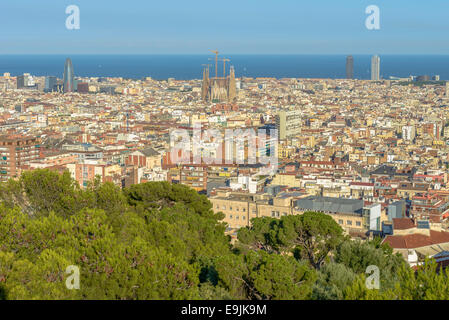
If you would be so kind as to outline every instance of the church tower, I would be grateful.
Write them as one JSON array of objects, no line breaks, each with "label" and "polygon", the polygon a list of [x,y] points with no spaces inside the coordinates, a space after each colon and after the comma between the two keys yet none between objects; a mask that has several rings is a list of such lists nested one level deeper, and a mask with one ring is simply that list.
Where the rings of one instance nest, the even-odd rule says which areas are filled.
[{"label": "church tower", "polygon": [[223,73],[222,77],[218,77],[218,51],[212,51],[216,54],[215,63],[215,77],[210,77],[209,65],[202,65],[204,66],[208,66],[203,69],[203,75],[201,91],[201,99],[206,102],[221,103],[232,103],[236,101],[237,95],[236,81],[235,74],[235,70],[233,66],[230,67],[229,75],[226,75],[226,62],[232,61],[231,60],[224,58],[219,61],[223,61]]},{"label": "church tower", "polygon": [[236,86],[235,71],[233,66],[231,66],[230,71],[229,81],[228,94],[228,101],[230,102],[234,102],[236,98]]},{"label": "church tower", "polygon": [[203,73],[202,92],[202,99],[203,101],[207,101],[208,99],[210,87],[209,74],[209,68],[204,68]]}]

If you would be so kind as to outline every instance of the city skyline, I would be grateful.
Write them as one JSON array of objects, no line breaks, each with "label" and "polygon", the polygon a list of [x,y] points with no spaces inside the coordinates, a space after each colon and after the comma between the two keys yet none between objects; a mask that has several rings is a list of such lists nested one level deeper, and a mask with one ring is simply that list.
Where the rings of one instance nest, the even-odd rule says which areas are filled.
[{"label": "city skyline", "polygon": [[[63,76],[63,70],[61,66],[68,57],[77,65],[77,77],[120,77],[134,79],[149,77],[160,79],[176,78],[180,80],[199,79],[205,77],[200,67],[209,66],[211,75],[215,74],[215,65],[203,63],[214,59],[212,55],[203,54],[201,55],[99,55],[58,55],[0,56],[0,74],[7,73],[13,76],[21,76],[28,73],[34,76]],[[372,55],[356,55],[352,56],[334,55],[232,55],[220,53],[218,71],[221,76],[223,67],[233,67],[235,74],[239,77],[305,78],[340,79],[348,79],[348,72],[352,74],[354,79],[367,80],[371,79],[372,63]],[[382,55],[382,66],[380,76],[384,79],[400,79],[415,78],[442,81],[449,79],[449,56],[423,56]],[[223,57],[228,63],[222,65]]]}]

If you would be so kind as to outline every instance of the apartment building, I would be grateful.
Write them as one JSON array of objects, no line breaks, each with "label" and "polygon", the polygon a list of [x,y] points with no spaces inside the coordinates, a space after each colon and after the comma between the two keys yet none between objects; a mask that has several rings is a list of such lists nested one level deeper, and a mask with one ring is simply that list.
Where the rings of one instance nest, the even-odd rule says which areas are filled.
[{"label": "apartment building", "polygon": [[150,170],[156,167],[161,167],[162,161],[162,155],[154,149],[150,147],[142,150],[137,150],[128,155],[126,162],[127,165],[133,165],[139,167],[144,167]]},{"label": "apartment building", "polygon": [[250,226],[250,220],[254,218],[265,217],[279,218],[285,216],[293,214],[293,204],[296,199],[305,196],[303,193],[296,192],[282,193],[274,197],[266,193],[253,194],[242,192],[233,192],[227,189],[217,190],[209,199],[212,203],[214,212],[221,212],[225,214],[224,222],[228,224],[231,229],[238,229],[243,227]]},{"label": "apartment building", "polygon": [[449,239],[449,233],[441,228],[441,224],[433,224],[426,220],[421,220],[406,218],[398,218],[393,220],[390,226],[392,232],[383,239],[383,243],[388,243],[392,248],[394,253],[400,253],[411,266],[415,266],[425,261],[426,258],[434,258],[436,262],[445,267],[448,265]]},{"label": "apartment building", "polygon": [[104,154],[102,149],[98,147],[94,146],[90,144],[78,144],[74,145],[63,145],[61,149],[77,156],[78,160],[99,160],[103,159]]},{"label": "apartment building", "polygon": [[416,195],[412,197],[411,202],[410,210],[411,216],[417,219],[421,219],[435,223],[440,223],[445,219],[449,218],[449,198],[447,195],[443,195],[427,193],[416,194]]},{"label": "apartment building", "polygon": [[301,214],[308,211],[322,212],[328,214],[344,229],[347,234],[357,236],[365,236],[370,231],[381,231],[381,222],[387,220],[387,216],[382,214],[381,204],[372,204],[364,207],[364,200],[312,196],[310,196],[296,201],[294,214]]},{"label": "apartment building", "polygon": [[114,182],[118,183],[121,182],[122,170],[121,166],[116,164],[108,164],[101,161],[91,160],[84,160],[77,163],[66,164],[66,166],[70,173],[73,179],[77,181],[82,188],[88,187],[89,182],[93,182],[95,180],[96,176],[100,177],[102,182]]},{"label": "apartment building", "polygon": [[276,119],[276,128],[278,132],[279,139],[282,140],[295,137],[297,135],[301,132],[301,114],[299,110],[291,110],[287,111],[283,110],[277,114]]},{"label": "apartment building", "polygon": [[37,138],[33,137],[13,136],[0,136],[0,181],[7,181],[8,179],[17,177],[19,173],[18,170],[19,167],[39,158],[39,153],[40,146]]},{"label": "apartment building", "polygon": [[275,196],[265,193],[251,194],[243,192],[233,192],[228,189],[222,189],[215,192],[209,199],[212,203],[214,212],[221,212],[225,214],[224,222],[228,224],[230,228],[235,229],[250,226],[252,218],[266,217],[279,218],[289,215],[298,215],[308,211],[322,212],[328,214],[342,227],[346,234],[358,237],[366,237],[370,231],[380,232],[382,227],[382,222],[389,220],[380,204],[375,204],[365,205],[363,200],[324,197],[318,196],[310,196],[302,192],[282,192]]},{"label": "apartment building", "polygon": [[197,191],[203,191],[207,190],[207,166],[190,164],[188,165],[182,165],[180,169],[180,183],[188,186]]}]

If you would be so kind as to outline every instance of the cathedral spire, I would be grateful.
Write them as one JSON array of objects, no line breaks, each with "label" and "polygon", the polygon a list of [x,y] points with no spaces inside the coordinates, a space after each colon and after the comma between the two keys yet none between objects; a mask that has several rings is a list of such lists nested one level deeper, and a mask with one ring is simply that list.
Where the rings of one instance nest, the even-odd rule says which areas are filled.
[{"label": "cathedral spire", "polygon": [[203,71],[203,75],[202,90],[202,100],[207,102],[209,90],[210,85],[209,76],[209,68],[207,67],[205,67]]},{"label": "cathedral spire", "polygon": [[230,71],[229,79],[228,96],[228,101],[233,103],[236,97],[236,86],[235,71],[233,66],[231,66]]}]

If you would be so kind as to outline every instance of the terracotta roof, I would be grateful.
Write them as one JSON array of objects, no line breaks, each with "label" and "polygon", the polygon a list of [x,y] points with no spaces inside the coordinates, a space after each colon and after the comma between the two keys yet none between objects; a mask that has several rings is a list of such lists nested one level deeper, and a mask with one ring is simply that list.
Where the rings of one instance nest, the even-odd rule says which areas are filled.
[{"label": "terracotta roof", "polygon": [[416,227],[412,219],[408,218],[393,218],[393,225],[394,229],[399,230],[404,230],[414,228]]},{"label": "terracotta roof", "polygon": [[432,230],[430,230],[430,236],[432,240],[433,243],[434,241],[434,244],[443,243],[449,242],[449,233],[447,232],[440,232]]},{"label": "terracotta roof", "polygon": [[361,186],[368,186],[373,187],[374,185],[374,183],[370,183],[358,182],[351,182],[350,185]]},{"label": "terracotta roof", "polygon": [[445,243],[449,243],[449,232],[440,232],[430,230],[430,236],[419,234],[414,234],[399,236],[388,236],[382,241],[389,244],[392,248],[399,249],[413,249],[433,245]]}]

